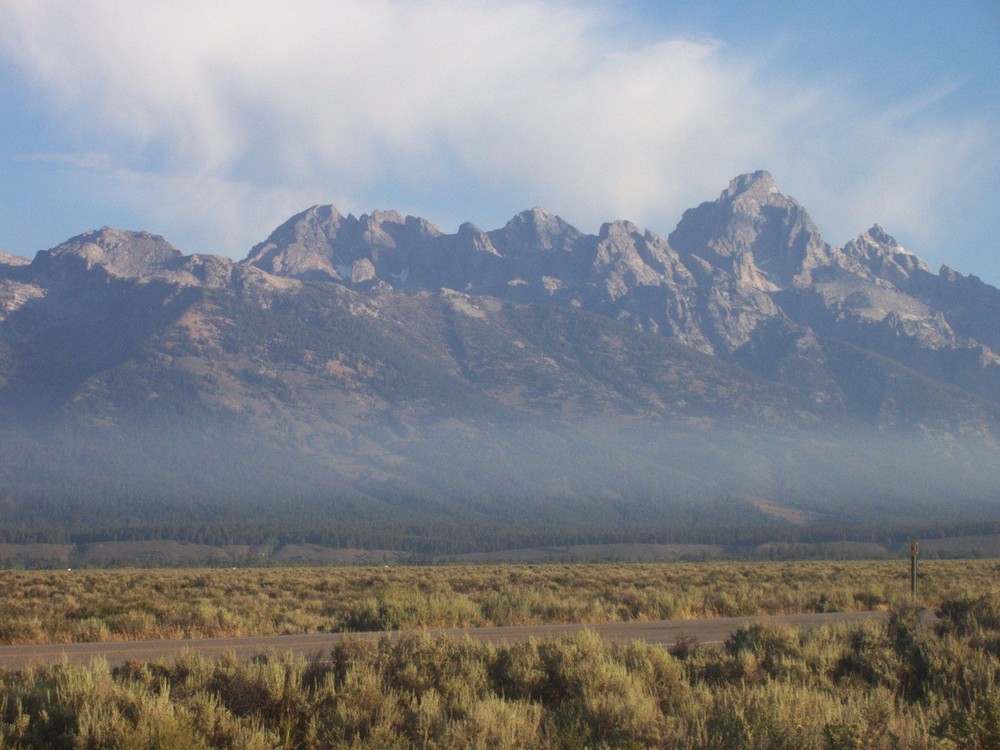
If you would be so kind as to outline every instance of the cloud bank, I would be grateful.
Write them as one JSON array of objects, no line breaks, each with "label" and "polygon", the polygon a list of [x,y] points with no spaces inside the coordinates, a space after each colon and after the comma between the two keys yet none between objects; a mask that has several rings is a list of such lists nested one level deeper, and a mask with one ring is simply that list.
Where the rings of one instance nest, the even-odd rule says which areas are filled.
[{"label": "cloud bank", "polygon": [[[57,119],[61,146],[47,156],[90,174],[96,189],[171,228],[168,236],[188,251],[224,252],[238,257],[293,211],[320,201],[358,212],[388,206],[423,215],[449,229],[468,218],[490,229],[524,207],[542,202],[588,232],[604,220],[626,217],[666,235],[685,208],[714,197],[733,175],[756,168],[770,168],[783,190],[805,204],[829,239],[838,244],[878,221],[904,238],[932,243],[947,230],[948,202],[957,202],[997,168],[997,137],[984,121],[934,118],[930,113],[943,92],[918,101],[877,102],[834,78],[811,80],[779,63],[773,51],[738,52],[719,39],[678,37],[641,28],[643,19],[622,17],[621,6],[551,2],[328,0],[285,3],[154,1],[123,6],[111,0],[69,3],[43,0],[8,0],[0,11],[0,53],[13,62]],[[200,237],[194,247],[177,239]]]}]

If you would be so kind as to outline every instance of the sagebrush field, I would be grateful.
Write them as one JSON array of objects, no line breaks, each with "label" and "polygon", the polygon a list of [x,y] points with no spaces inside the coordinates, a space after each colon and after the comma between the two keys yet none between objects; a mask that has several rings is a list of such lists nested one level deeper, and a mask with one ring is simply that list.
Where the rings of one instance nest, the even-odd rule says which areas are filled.
[{"label": "sagebrush field", "polygon": [[0,748],[511,748],[677,748],[695,750],[889,750],[894,748],[996,750],[1000,739],[1000,561],[930,561],[921,565],[921,604],[935,606],[941,618],[935,628],[924,626],[909,598],[905,563],[752,563],[336,569],[5,572],[0,576],[6,642],[294,632],[468,624],[549,622],[874,608],[890,609],[888,621],[795,630],[759,624],[742,627],[718,650],[686,643],[670,648],[605,642],[589,630],[558,640],[496,645],[418,634],[395,640],[347,640],[315,660],[296,656],[209,660],[195,656],[111,668],[102,660],[83,668],[64,665],[0,673]]},{"label": "sagebrush field", "polygon": [[[433,627],[509,625],[882,609],[909,599],[909,569],[906,561],[795,562],[530,565],[413,567],[142,570],[0,571],[0,643],[27,643],[257,635],[342,631],[362,631]],[[920,600],[931,607],[947,596],[989,593],[1000,580],[1000,562],[993,560],[963,561],[929,560],[920,563]]]}]

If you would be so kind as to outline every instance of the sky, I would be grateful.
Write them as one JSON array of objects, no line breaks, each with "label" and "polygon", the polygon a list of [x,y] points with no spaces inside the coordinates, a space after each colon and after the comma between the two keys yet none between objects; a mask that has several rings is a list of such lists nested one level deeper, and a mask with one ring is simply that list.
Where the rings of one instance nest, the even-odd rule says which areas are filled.
[{"label": "sky", "polygon": [[542,204],[587,233],[607,221],[625,218],[666,237],[687,209],[717,197],[735,175],[759,169],[770,171],[782,192],[805,206],[826,240],[837,247],[877,223],[936,269],[942,263],[1000,286],[1000,4],[994,0],[939,2],[707,2],[368,0],[211,1],[0,0],[0,251],[28,256],[87,230],[107,225],[162,234],[185,253],[216,253],[241,258],[289,216],[314,204],[335,204],[344,214],[391,208],[428,219],[449,232],[465,221],[493,230],[524,209]]}]

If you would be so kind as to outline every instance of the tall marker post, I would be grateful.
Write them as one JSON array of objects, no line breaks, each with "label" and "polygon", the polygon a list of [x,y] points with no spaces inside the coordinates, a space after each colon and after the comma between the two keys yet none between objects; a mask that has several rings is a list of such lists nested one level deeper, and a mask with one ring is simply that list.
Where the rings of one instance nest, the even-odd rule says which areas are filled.
[{"label": "tall marker post", "polygon": [[910,551],[910,559],[911,563],[910,567],[911,579],[911,597],[915,602],[917,598],[917,567],[918,545],[917,540],[911,540]]}]

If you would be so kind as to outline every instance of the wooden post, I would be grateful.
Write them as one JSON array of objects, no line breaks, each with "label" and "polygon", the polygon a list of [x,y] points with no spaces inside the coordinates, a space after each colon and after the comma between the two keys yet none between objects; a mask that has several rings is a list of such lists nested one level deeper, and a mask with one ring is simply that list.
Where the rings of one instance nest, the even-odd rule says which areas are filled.
[{"label": "wooden post", "polygon": [[910,553],[911,567],[911,596],[915,603],[917,597],[917,567],[918,545],[917,540],[911,540]]}]

